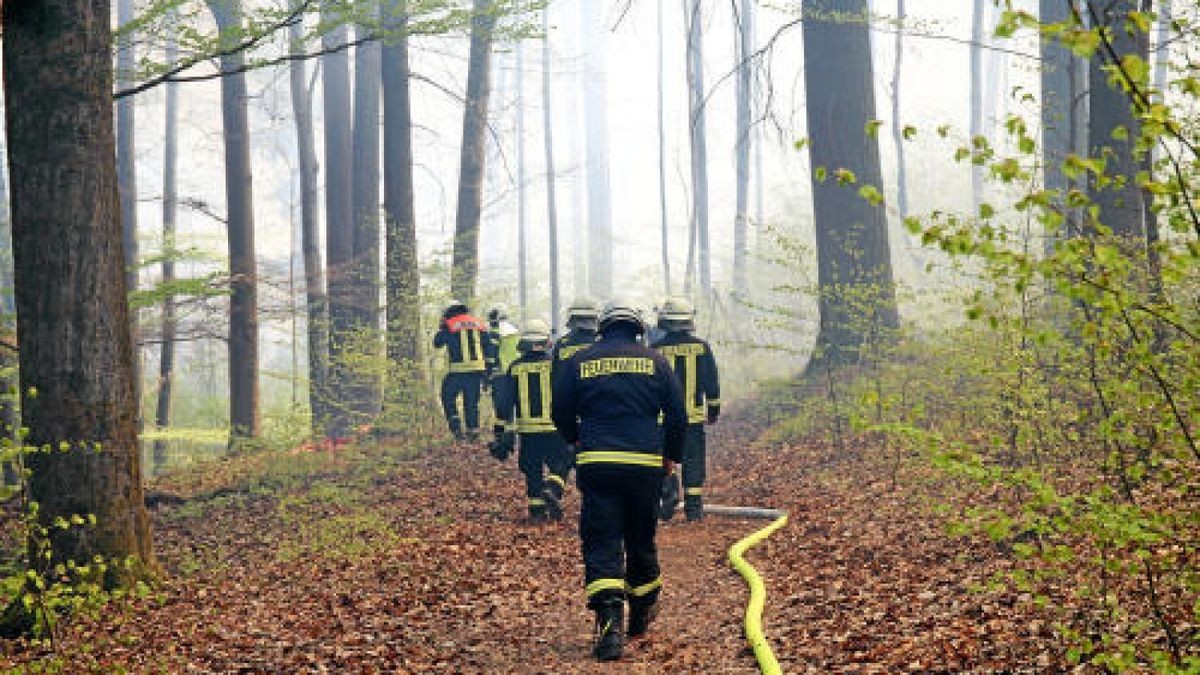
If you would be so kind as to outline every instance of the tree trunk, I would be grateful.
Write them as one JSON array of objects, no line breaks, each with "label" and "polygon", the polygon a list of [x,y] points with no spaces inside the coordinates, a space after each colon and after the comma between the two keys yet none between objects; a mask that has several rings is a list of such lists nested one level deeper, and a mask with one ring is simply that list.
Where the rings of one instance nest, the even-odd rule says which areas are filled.
[{"label": "tree trunk", "polygon": [[[405,0],[394,0],[387,6],[385,21],[392,36],[383,44],[384,170],[384,201],[387,229],[387,282],[388,358],[391,363],[413,369],[414,380],[419,380],[421,343],[418,244],[415,227],[409,53],[408,47],[406,5]],[[395,392],[397,388],[389,383],[389,392]]]},{"label": "tree trunk", "polygon": [[[176,252],[177,183],[176,178],[177,154],[178,91],[176,83],[167,83],[164,121],[164,139],[162,205],[162,283],[167,286],[175,280],[174,259]],[[163,431],[170,425],[176,326],[174,295],[168,294],[163,299],[158,389],[155,422],[156,430]],[[153,448],[153,461],[155,473],[165,466],[167,459],[167,442],[161,438],[155,440]],[[172,33],[167,36],[166,63],[173,63],[178,57],[177,44]]]},{"label": "tree trunk", "polygon": [[[17,360],[15,351],[16,341],[13,287],[11,222],[9,211],[6,152],[2,143],[0,143],[0,438],[15,440],[18,428],[17,417],[17,383],[16,372]],[[16,461],[4,461],[3,466],[3,484],[10,486],[18,484],[19,478]],[[4,134],[0,129],[0,140]]]},{"label": "tree trunk", "polygon": [[[127,281],[127,287],[131,292],[137,290],[139,277],[138,262],[135,103],[134,97],[125,97],[117,101],[117,166]],[[131,84],[136,68],[136,56],[132,35],[127,34],[117,47],[116,89],[125,89]],[[134,392],[139,422],[141,418],[141,356],[139,342],[138,311],[130,309],[130,327],[134,349]],[[117,0],[118,27],[125,26],[136,18],[133,0]]]},{"label": "tree trunk", "polygon": [[667,161],[666,148],[665,113],[664,94],[665,86],[663,33],[663,0],[656,0],[657,16],[656,44],[657,50],[657,94],[656,99],[658,146],[658,167],[661,244],[661,260],[663,279],[663,291],[666,296],[670,296],[672,291],[670,267],[669,227],[667,201],[666,166]]},{"label": "tree trunk", "polygon": [[[816,354],[809,366],[811,373],[815,363],[838,365],[854,361],[868,335],[877,333],[877,327],[895,327],[898,322],[890,256],[886,215],[881,207],[870,204],[858,194],[858,185],[842,185],[832,178],[822,181],[816,179],[817,168],[826,168],[831,177],[837,169],[847,169],[857,176],[857,184],[878,187],[882,182],[877,137],[863,133],[868,122],[876,117],[866,0],[807,0],[803,29],[808,130],[813,177],[813,194],[818,266],[820,322]],[[847,21],[845,16],[865,18]]]},{"label": "tree trunk", "polygon": [[582,31],[584,51],[584,80],[583,84],[587,197],[587,245],[589,293],[595,298],[609,298],[612,294],[612,250],[615,243],[612,230],[607,101],[607,74],[605,62],[605,25],[602,0],[581,0]]},{"label": "tree trunk", "polygon": [[747,270],[748,244],[748,216],[751,134],[750,105],[752,82],[750,37],[752,33],[753,7],[751,0],[741,0],[735,39],[737,47],[736,126],[737,132],[736,147],[736,200],[734,232],[733,291],[739,302],[747,300],[748,285]]},{"label": "tree trunk", "polygon": [[[1099,223],[1109,228],[1118,236],[1125,238],[1131,247],[1140,248],[1145,232],[1143,221],[1144,211],[1142,191],[1132,179],[1142,167],[1134,152],[1134,143],[1140,134],[1140,122],[1135,114],[1132,99],[1120,86],[1109,85],[1109,70],[1101,67],[1110,62],[1105,49],[1098,49],[1089,72],[1089,125],[1088,144],[1091,157],[1106,157],[1106,176],[1129,178],[1123,185],[1111,184],[1100,188],[1093,179],[1089,195],[1099,210]],[[1093,28],[1107,30],[1117,59],[1136,54],[1144,60],[1148,57],[1148,35],[1140,31],[1132,36],[1126,32],[1125,23],[1129,14],[1138,10],[1137,0],[1114,0],[1101,8],[1087,4],[1094,23]],[[1114,130],[1125,129],[1128,138],[1124,140],[1113,139]]]},{"label": "tree trunk", "polygon": [[[1071,62],[1075,58],[1069,49],[1056,40],[1046,39],[1041,41],[1040,54],[1042,62],[1041,75],[1041,103],[1043,186],[1046,190],[1055,191],[1055,208],[1065,213],[1065,198],[1073,182],[1063,173],[1062,165],[1067,156],[1073,151],[1071,122],[1074,91]],[[1039,19],[1044,24],[1065,22],[1070,15],[1070,8],[1061,0],[1040,0]],[[1045,252],[1049,254],[1053,252],[1056,235],[1048,232],[1045,241]]]},{"label": "tree trunk", "polygon": [[[292,105],[297,137],[297,152],[300,177],[301,203],[301,236],[305,275],[307,351],[309,391],[308,397],[314,434],[323,432],[323,420],[327,419],[325,402],[328,392],[328,321],[321,254],[318,174],[319,170],[316,156],[311,96],[308,89],[305,60],[294,60],[289,63],[289,73]],[[304,28],[300,21],[289,25],[289,37],[293,52],[301,51]]]},{"label": "tree trunk", "polygon": [[478,242],[480,226],[482,192],[486,152],[486,132],[490,86],[490,69],[493,33],[496,20],[492,0],[473,0],[466,98],[464,109],[455,233],[453,248],[451,278],[451,295],[464,302],[470,302],[475,296],[478,271]]},{"label": "tree trunk", "polygon": [[526,177],[525,132],[524,93],[524,66],[523,43],[519,41],[514,46],[516,61],[516,138],[517,190],[518,260],[518,286],[520,325],[525,326],[528,316],[528,271],[527,248],[527,202]]},{"label": "tree trunk", "polygon": [[542,9],[542,27],[544,35],[542,42],[542,74],[543,126],[545,161],[549,264],[550,302],[550,324],[552,332],[556,332],[560,315],[561,304],[559,274],[558,224],[556,185],[556,171],[553,144],[552,85],[552,63],[550,45],[549,7]]},{"label": "tree trunk", "polygon": [[708,214],[708,185],[705,112],[706,104],[703,71],[702,20],[701,0],[691,0],[688,12],[687,73],[690,95],[689,118],[693,207],[692,218],[698,257],[699,292],[706,295],[712,289],[709,249]]},{"label": "tree trunk", "polygon": [[333,438],[346,437],[350,425],[347,400],[349,381],[347,370],[348,353],[354,319],[354,289],[351,271],[354,254],[354,234],[352,200],[352,135],[350,109],[351,101],[348,54],[342,47],[347,40],[347,29],[337,3],[327,0],[323,3],[322,20],[338,25],[322,37],[322,49],[334,50],[322,56],[323,105],[324,111],[327,294],[330,331],[328,350],[329,378],[329,397],[326,402],[327,420],[323,420],[327,435]]},{"label": "tree trunk", "polygon": [[897,0],[897,28],[894,40],[894,66],[892,82],[892,127],[897,165],[897,205],[898,215],[902,220],[908,216],[909,209],[908,204],[906,165],[903,125],[901,119],[901,83],[903,52],[903,36],[906,13],[905,0]]},{"label": "tree trunk", "polygon": [[[382,344],[380,332],[380,269],[379,264],[380,242],[380,94],[381,78],[380,45],[372,40],[355,47],[353,154],[353,179],[354,257],[352,282],[355,290],[355,361],[362,364],[349,374],[352,380],[354,424],[367,423],[378,415],[381,403],[382,374],[377,367],[381,354]],[[357,29],[357,38],[369,37],[370,31],[360,25]]]},{"label": "tree trunk", "polygon": [[[258,394],[258,343],[256,271],[250,144],[248,124],[248,100],[244,72],[239,72],[245,64],[244,53],[237,52],[220,57],[220,67],[224,74],[221,79],[223,127],[224,131],[227,228],[231,288],[228,344],[229,364],[231,448],[235,448],[243,439],[259,437],[261,425]],[[210,0],[210,8],[222,33],[238,34],[242,31],[241,0]]]},{"label": "tree trunk", "polygon": [[[969,126],[970,144],[973,148],[979,139],[983,137],[983,50],[985,15],[985,7],[984,0],[973,0],[970,54],[970,121]],[[981,165],[971,164],[971,183],[972,213],[977,213],[982,202],[983,182],[983,174]]]},{"label": "tree trunk", "polygon": [[[132,568],[114,564],[108,568],[108,584],[126,584],[154,569],[150,525],[144,506],[140,454],[137,439],[133,357],[115,157],[110,6],[108,0],[27,0],[3,5],[3,66],[12,186],[11,195],[23,423],[29,446],[56,450],[28,454],[29,498],[39,504],[38,521],[49,530],[52,555],[49,566],[71,560],[89,564],[94,556],[122,560],[131,555],[141,562]],[[95,526],[54,527],[55,519],[95,515]]]}]

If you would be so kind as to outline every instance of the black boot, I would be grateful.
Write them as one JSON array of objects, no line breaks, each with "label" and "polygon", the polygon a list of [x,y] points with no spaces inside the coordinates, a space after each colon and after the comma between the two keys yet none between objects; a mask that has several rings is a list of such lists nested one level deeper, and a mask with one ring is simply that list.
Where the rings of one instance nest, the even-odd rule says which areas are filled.
[{"label": "black boot", "polygon": [[643,635],[657,616],[658,612],[658,604],[657,599],[649,603],[635,603],[631,601],[628,631],[628,636],[632,638]]},{"label": "black boot", "polygon": [[698,521],[703,519],[702,495],[685,495],[685,505],[684,505],[686,517],[688,521]]},{"label": "black boot", "polygon": [[553,481],[548,481],[542,491],[542,496],[545,501],[546,509],[546,515],[548,520],[559,521],[563,519],[563,510],[561,505],[561,501],[563,490],[559,484]]},{"label": "black boot", "polygon": [[593,656],[600,661],[614,661],[621,657],[624,644],[624,602],[618,599],[605,602],[595,608],[596,618],[596,634],[592,652]]}]

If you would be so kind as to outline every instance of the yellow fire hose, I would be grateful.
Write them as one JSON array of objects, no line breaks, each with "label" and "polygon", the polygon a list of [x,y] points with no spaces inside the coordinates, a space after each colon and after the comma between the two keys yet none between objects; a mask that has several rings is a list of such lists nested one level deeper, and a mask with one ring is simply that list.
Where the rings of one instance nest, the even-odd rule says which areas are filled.
[{"label": "yellow fire hose", "polygon": [[745,614],[745,633],[762,673],[766,675],[778,675],[782,673],[780,666],[763,632],[762,617],[766,596],[766,590],[761,576],[744,558],[745,552],[765,540],[773,533],[787,524],[788,516],[786,512],[774,509],[705,505],[703,511],[707,514],[728,516],[773,519],[770,524],[752,533],[731,546],[728,553],[731,564],[747,583],[750,595]]}]

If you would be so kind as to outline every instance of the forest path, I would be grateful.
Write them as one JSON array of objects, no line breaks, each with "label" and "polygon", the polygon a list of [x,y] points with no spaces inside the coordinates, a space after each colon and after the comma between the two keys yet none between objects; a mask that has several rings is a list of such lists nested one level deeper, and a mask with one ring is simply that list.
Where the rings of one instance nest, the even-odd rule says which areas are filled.
[{"label": "forest path", "polygon": [[[647,637],[632,642],[619,664],[596,664],[588,655],[592,618],[584,606],[577,528],[578,494],[570,489],[564,523],[524,525],[523,483],[513,460],[499,465],[480,448],[449,447],[416,456],[382,453],[374,463],[351,458],[316,461],[295,456],[295,467],[181,505],[156,508],[157,551],[171,577],[159,595],[96,621],[74,623],[60,647],[70,670],[167,672],[654,673],[670,672],[757,673],[742,634],[746,587],[725,561],[728,546],[763,523],[711,517],[700,523],[671,522],[660,529],[659,542],[665,585],[663,611]],[[1012,597],[974,594],[966,589],[995,571],[995,556],[944,536],[934,518],[881,477],[881,463],[851,452],[832,462],[830,449],[750,447],[754,423],[737,417],[712,428],[709,498],[715,503],[774,506],[791,510],[792,523],[748,555],[768,584],[766,629],[785,672],[847,672],[1044,670],[1060,662],[1046,647],[1050,628],[1029,621]],[[14,654],[16,660],[29,662],[32,652]]]}]

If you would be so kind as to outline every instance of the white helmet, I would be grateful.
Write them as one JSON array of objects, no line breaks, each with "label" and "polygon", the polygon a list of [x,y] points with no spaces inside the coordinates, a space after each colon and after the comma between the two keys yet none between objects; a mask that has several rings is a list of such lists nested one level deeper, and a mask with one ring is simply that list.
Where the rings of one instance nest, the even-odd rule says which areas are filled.
[{"label": "white helmet", "polygon": [[597,324],[598,313],[595,301],[585,298],[578,298],[570,304],[567,310],[567,328],[581,328],[587,330],[597,330]]},{"label": "white helmet", "polygon": [[658,311],[658,327],[668,332],[677,331],[690,331],[695,329],[695,309],[686,298],[675,296],[664,301]]},{"label": "white helmet", "polygon": [[598,328],[602,333],[609,327],[619,323],[626,323],[635,327],[638,333],[644,333],[646,328],[642,311],[632,303],[628,303],[621,300],[612,300],[605,304],[598,317]]},{"label": "white helmet", "polygon": [[544,350],[548,345],[551,339],[549,326],[546,321],[539,319],[533,319],[528,321],[520,334],[518,348],[523,351],[535,351]]}]

